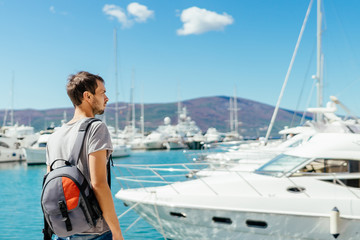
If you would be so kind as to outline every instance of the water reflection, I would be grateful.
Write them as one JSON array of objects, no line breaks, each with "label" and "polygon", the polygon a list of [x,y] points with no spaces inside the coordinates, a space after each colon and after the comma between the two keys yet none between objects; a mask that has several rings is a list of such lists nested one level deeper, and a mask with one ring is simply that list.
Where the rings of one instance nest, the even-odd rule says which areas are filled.
[{"label": "water reflection", "polygon": [[26,161],[17,161],[15,162],[1,162],[0,165],[0,170],[19,169],[22,168],[27,167],[27,165]]}]

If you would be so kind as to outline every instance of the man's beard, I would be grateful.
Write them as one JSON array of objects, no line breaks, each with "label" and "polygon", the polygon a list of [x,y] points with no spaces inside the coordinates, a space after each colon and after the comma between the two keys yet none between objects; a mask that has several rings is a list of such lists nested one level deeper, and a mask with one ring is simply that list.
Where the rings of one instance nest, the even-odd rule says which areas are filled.
[{"label": "man's beard", "polygon": [[102,115],[103,114],[105,110],[104,109],[102,110],[97,111],[99,112],[95,112],[96,115]]},{"label": "man's beard", "polygon": [[97,101],[94,103],[93,111],[94,115],[102,115],[104,113],[105,109],[105,107],[102,109],[101,109],[97,106],[99,105]]}]

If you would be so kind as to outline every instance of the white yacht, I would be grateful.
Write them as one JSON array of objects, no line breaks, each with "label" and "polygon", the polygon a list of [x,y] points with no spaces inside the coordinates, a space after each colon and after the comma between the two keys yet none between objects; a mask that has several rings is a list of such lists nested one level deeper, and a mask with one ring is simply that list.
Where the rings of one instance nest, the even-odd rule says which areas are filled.
[{"label": "white yacht", "polygon": [[216,128],[210,127],[206,132],[204,136],[205,138],[205,142],[208,143],[217,143],[222,141],[222,138],[221,133],[218,132]]},{"label": "white yacht", "polygon": [[168,135],[166,143],[166,148],[170,150],[183,149],[188,147],[185,144],[183,137],[179,134],[175,132],[172,134]]},{"label": "white yacht", "polygon": [[185,141],[185,142],[189,149],[191,149],[198,150],[203,148],[205,143],[205,138],[200,131],[194,134],[195,133],[189,132],[186,134]]},{"label": "white yacht", "polygon": [[161,133],[162,135],[163,133],[164,141],[164,146],[169,150],[183,149],[186,148],[186,147],[183,136],[177,131],[176,125],[171,125],[171,121],[170,117],[165,117],[164,120],[164,124],[159,126],[156,131]]},{"label": "white yacht", "polygon": [[[314,136],[305,144],[291,151],[279,155],[253,172],[228,171],[230,173],[181,182],[178,182],[163,186],[132,189],[122,189],[116,194],[116,198],[120,199],[154,227],[167,238],[174,239],[280,239],[329,239],[333,237],[348,240],[360,238],[358,227],[360,223],[360,175],[359,171],[360,161],[360,134],[338,133],[321,133]],[[129,178],[132,182],[135,178]]]},{"label": "white yacht", "polygon": [[37,141],[32,144],[31,146],[23,148],[23,152],[24,152],[26,159],[28,165],[45,164],[46,164],[46,146],[49,138],[52,133],[54,132],[54,128],[49,128],[49,129],[42,131],[40,131],[40,135]]},{"label": "white yacht", "polygon": [[243,140],[243,137],[238,133],[234,131],[226,133],[225,132],[225,137],[223,138],[223,142],[239,142]]},{"label": "white yacht", "polygon": [[142,132],[141,134],[139,130],[139,129],[131,125],[127,125],[118,135],[117,138],[121,139],[125,141],[125,144],[130,146],[132,150],[144,150],[145,148],[144,141],[145,137]]},{"label": "white yacht", "polygon": [[20,147],[20,144],[16,138],[9,137],[3,136],[0,135],[0,163],[6,162],[23,161],[25,160],[25,156],[22,151]]},{"label": "white yacht", "polygon": [[117,134],[121,131],[112,126],[107,126],[108,129],[110,134],[113,147],[112,157],[116,158],[125,157],[131,155],[131,146],[127,144],[126,143],[124,138],[122,138],[120,134]]},{"label": "white yacht", "polygon": [[177,127],[173,125],[171,125],[171,120],[169,117],[165,117],[164,120],[164,124],[159,126],[156,130],[151,133],[144,139],[144,143],[146,150],[167,149],[182,149],[186,147],[184,140],[181,134],[177,131]]},{"label": "white yacht", "polygon": [[111,140],[112,140],[113,148],[112,157],[115,158],[126,157],[131,155],[131,146],[126,144],[124,140],[123,139],[115,138],[117,137],[112,137]]},{"label": "white yacht", "polygon": [[5,126],[1,128],[3,135],[10,138],[16,138],[21,146],[22,147],[26,147],[31,145],[39,138],[39,134],[34,133],[34,127],[16,124],[12,126]]},{"label": "white yacht", "polygon": [[12,126],[4,126],[0,128],[0,162],[4,162],[23,161],[25,160],[25,156],[21,148],[24,147],[29,146],[36,141],[39,135],[34,133],[34,128],[29,126],[25,126],[23,125],[19,126],[16,124]]},{"label": "white yacht", "polygon": [[189,149],[201,149],[205,143],[205,138],[202,133],[201,130],[191,118],[191,117],[187,115],[187,111],[186,107],[183,107],[181,112],[179,115],[179,121],[177,125],[175,126],[176,130],[184,139],[185,144],[186,144]]},{"label": "white yacht", "polygon": [[336,107],[333,102],[328,102],[327,107],[323,108],[311,109],[309,110],[315,113],[321,112],[325,113],[323,122],[308,121],[304,125],[291,128],[286,128],[280,131],[279,134],[283,135],[285,139],[270,141],[266,144],[261,140],[249,143],[244,143],[240,144],[236,147],[232,147],[223,152],[208,154],[205,158],[206,161],[223,164],[226,163],[235,163],[239,162],[243,163],[248,162],[254,163],[251,170],[254,170],[266,161],[281,153],[302,145],[310,139],[314,134],[319,133],[360,133],[360,125],[352,120],[344,120],[335,115]]},{"label": "white yacht", "polygon": [[144,145],[146,150],[158,150],[165,149],[166,147],[166,143],[165,136],[161,133],[157,131],[154,131],[145,137],[145,138],[143,142]]}]

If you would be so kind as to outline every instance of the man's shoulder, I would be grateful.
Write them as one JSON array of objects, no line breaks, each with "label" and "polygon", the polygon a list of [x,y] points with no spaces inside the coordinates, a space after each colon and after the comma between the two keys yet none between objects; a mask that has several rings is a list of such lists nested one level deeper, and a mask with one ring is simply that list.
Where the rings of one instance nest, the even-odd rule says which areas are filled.
[{"label": "man's shoulder", "polygon": [[99,134],[103,136],[106,135],[110,135],[109,128],[108,130],[107,124],[101,121],[96,121],[90,124],[92,125],[90,126],[88,132],[89,130],[89,136],[93,135],[94,136]]},{"label": "man's shoulder", "polygon": [[[49,141],[56,139],[61,138],[65,136],[70,136],[77,135],[81,125],[85,120],[86,119],[83,119],[76,122],[69,124],[65,124],[55,130],[53,134],[49,137]],[[91,133],[88,135],[96,135],[97,132],[106,133],[108,133],[108,129],[106,124],[99,119],[98,121],[93,121],[90,125],[87,130],[87,132]]]},{"label": "man's shoulder", "polygon": [[90,129],[96,130],[99,129],[105,130],[109,131],[108,130],[106,123],[102,122],[99,118],[99,120],[92,122],[90,126]]}]

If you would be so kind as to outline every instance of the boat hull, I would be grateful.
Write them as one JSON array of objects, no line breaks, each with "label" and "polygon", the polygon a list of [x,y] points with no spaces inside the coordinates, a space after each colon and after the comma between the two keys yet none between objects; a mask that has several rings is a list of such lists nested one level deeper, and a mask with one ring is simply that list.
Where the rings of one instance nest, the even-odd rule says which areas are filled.
[{"label": "boat hull", "polygon": [[186,142],[186,143],[189,149],[194,150],[198,150],[202,149],[202,148],[204,144],[204,142],[198,141],[190,141]]},{"label": "boat hull", "polygon": [[46,149],[44,148],[39,149],[31,148],[24,148],[26,159],[28,165],[45,164],[46,164]]},{"label": "boat hull", "polygon": [[[223,210],[207,208],[193,208],[165,205],[143,203],[136,206],[134,210],[143,218],[167,238],[175,239],[210,239],[240,239],[244,240],[263,239],[277,240],[282,239],[313,239],[323,240],[334,239],[330,233],[330,220],[329,216],[319,215],[303,215],[271,213],[251,212],[231,210]],[[360,234],[357,230],[360,223],[360,219],[354,219],[342,218],[340,234],[337,239],[359,239]],[[133,206],[137,202],[123,201],[126,205]]]},{"label": "boat hull", "polygon": [[149,141],[145,141],[144,145],[146,150],[160,150],[165,149],[165,147],[163,143],[164,142]]},{"label": "boat hull", "polygon": [[226,176],[222,175],[175,183],[159,187],[155,187],[121,190],[115,196],[129,206],[134,206],[135,211],[161,233],[171,239],[257,239],[331,239],[330,226],[330,217],[332,210],[336,207],[340,211],[339,239],[360,239],[360,232],[357,227],[360,222],[360,190],[356,188],[350,188],[309,177],[277,178],[251,173],[238,174],[229,172]]},{"label": "boat hull", "polygon": [[186,148],[185,144],[179,141],[175,142],[177,141],[169,141],[167,147],[167,148],[171,150],[178,149],[182,149]]},{"label": "boat hull", "polygon": [[116,158],[125,157],[129,156],[131,153],[131,148],[127,146],[123,145],[125,146],[119,145],[114,145],[114,148],[112,153],[112,157]]},{"label": "boat hull", "polygon": [[22,151],[21,149],[14,149],[0,148],[0,163],[4,163],[15,162],[23,161],[25,160],[25,156]]}]

